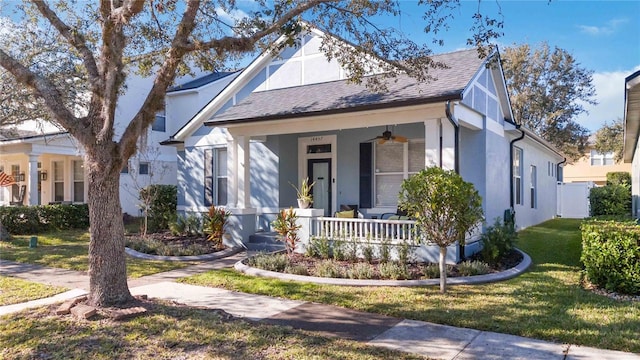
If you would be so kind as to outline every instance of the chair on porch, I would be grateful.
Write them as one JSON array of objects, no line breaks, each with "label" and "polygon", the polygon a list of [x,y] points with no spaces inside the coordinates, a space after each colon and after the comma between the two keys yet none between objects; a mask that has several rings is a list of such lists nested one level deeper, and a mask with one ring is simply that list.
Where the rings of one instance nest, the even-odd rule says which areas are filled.
[{"label": "chair on porch", "polygon": [[334,217],[341,218],[359,218],[358,205],[340,205],[340,211],[334,213]]},{"label": "chair on porch", "polygon": [[20,206],[24,205],[24,201],[26,192],[26,185],[22,185],[20,188],[19,193],[17,199],[17,201],[12,201],[11,200],[10,205],[15,206]]},{"label": "chair on porch", "polygon": [[403,210],[398,207],[395,213],[383,213],[380,217],[380,219],[397,220],[411,220],[411,219],[408,215],[406,210]]}]

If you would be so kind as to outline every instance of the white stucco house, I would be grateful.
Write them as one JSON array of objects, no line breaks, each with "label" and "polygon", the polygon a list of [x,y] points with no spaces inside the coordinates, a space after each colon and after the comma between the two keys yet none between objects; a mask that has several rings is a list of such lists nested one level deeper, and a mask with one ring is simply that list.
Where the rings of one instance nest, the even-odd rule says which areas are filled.
[{"label": "white stucco house", "polygon": [[625,163],[631,163],[632,191],[632,213],[634,217],[640,218],[640,142],[638,141],[640,137],[640,71],[637,71],[625,78],[625,98],[624,121],[624,140],[623,159]]},{"label": "white stucco house", "polygon": [[435,60],[445,63],[448,68],[429,70],[435,80],[421,84],[404,74],[388,82],[388,92],[373,93],[366,86],[347,83],[344,69],[335,61],[328,61],[319,48],[324,33],[313,29],[294,47],[286,48],[278,54],[267,52],[258,57],[213,98],[183,127],[163,143],[178,148],[178,209],[182,212],[204,212],[212,205],[224,205],[233,212],[231,234],[245,243],[253,233],[269,230],[270,222],[280,208],[296,207],[296,193],[291,186],[308,177],[316,183],[313,189],[313,209],[299,212],[300,216],[310,218],[309,233],[317,232],[316,220],[325,221],[344,205],[356,205],[363,219],[352,219],[354,228],[364,224],[389,222],[381,219],[383,213],[396,213],[398,194],[402,180],[425,167],[436,166],[456,170],[480,192],[486,217],[489,222],[511,208],[515,209],[517,226],[523,228],[556,216],[556,184],[559,164],[565,159],[553,147],[527,130],[515,125],[497,51],[488,59],[480,59],[475,49],[459,51],[434,56]]},{"label": "white stucco house", "polygon": [[[0,187],[0,205],[10,205],[14,204],[33,205],[55,203],[84,203],[87,196],[87,189],[82,158],[83,150],[69,134],[49,124],[43,124],[32,121],[20,125],[16,131],[4,131],[0,133],[0,170],[14,177],[17,183],[6,187]],[[138,191],[151,183],[158,184],[176,184],[177,157],[175,148],[160,146],[160,142],[180,129],[203,106],[236,76],[236,72],[222,72],[213,74],[183,77],[167,92],[164,112],[159,113],[140,150],[129,162],[127,167],[122,170],[121,177],[120,197],[123,212],[133,215],[139,215]],[[116,110],[116,134],[121,133],[142,104],[145,96],[152,85],[153,79],[139,76],[132,72],[127,79],[124,93],[119,99]]]}]

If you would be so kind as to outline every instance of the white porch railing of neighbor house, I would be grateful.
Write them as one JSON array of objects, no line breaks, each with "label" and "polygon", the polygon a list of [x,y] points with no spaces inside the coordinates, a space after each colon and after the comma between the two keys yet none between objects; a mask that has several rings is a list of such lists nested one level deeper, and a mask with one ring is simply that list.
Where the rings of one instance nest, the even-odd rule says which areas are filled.
[{"label": "white porch railing of neighbor house", "polygon": [[359,242],[372,242],[376,243],[385,241],[393,244],[406,243],[413,244],[418,242],[415,221],[409,220],[364,219],[350,218],[319,217],[315,219],[312,236],[317,237],[325,237],[331,240],[347,240]]}]

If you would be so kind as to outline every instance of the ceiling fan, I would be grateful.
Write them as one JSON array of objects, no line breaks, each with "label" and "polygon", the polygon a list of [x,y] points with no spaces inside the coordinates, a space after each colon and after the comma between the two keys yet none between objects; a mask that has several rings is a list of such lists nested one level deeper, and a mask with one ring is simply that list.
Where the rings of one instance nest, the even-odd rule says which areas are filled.
[{"label": "ceiling fan", "polygon": [[409,140],[406,137],[398,135],[393,135],[388,126],[386,126],[386,130],[382,133],[382,135],[377,136],[374,138],[369,140],[369,141],[378,140],[378,144],[383,144],[388,141],[404,143],[405,143]]}]

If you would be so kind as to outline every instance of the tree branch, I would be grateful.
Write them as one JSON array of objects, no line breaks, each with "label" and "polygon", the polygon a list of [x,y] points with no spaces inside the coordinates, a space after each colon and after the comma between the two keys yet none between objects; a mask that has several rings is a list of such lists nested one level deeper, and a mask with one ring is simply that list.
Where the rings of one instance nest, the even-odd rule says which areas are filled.
[{"label": "tree branch", "polygon": [[144,0],[125,0],[121,6],[111,11],[111,16],[114,21],[121,24],[126,24],[133,17],[142,11],[144,7]]},{"label": "tree branch", "polygon": [[92,92],[98,93],[101,88],[99,83],[100,81],[98,67],[94,55],[87,45],[84,36],[78,31],[74,31],[59,18],[56,13],[53,12],[44,1],[32,1],[40,12],[58,31],[74,48],[78,50],[81,56],[88,73],[90,86],[92,87]]},{"label": "tree branch", "polygon": [[55,120],[66,129],[83,144],[87,144],[93,141],[93,133],[87,132],[81,121],[63,104],[63,98],[56,86],[47,79],[34,73],[0,48],[0,65],[15,77],[17,82],[26,86],[33,90],[36,94],[42,98],[47,109],[53,113]]}]

